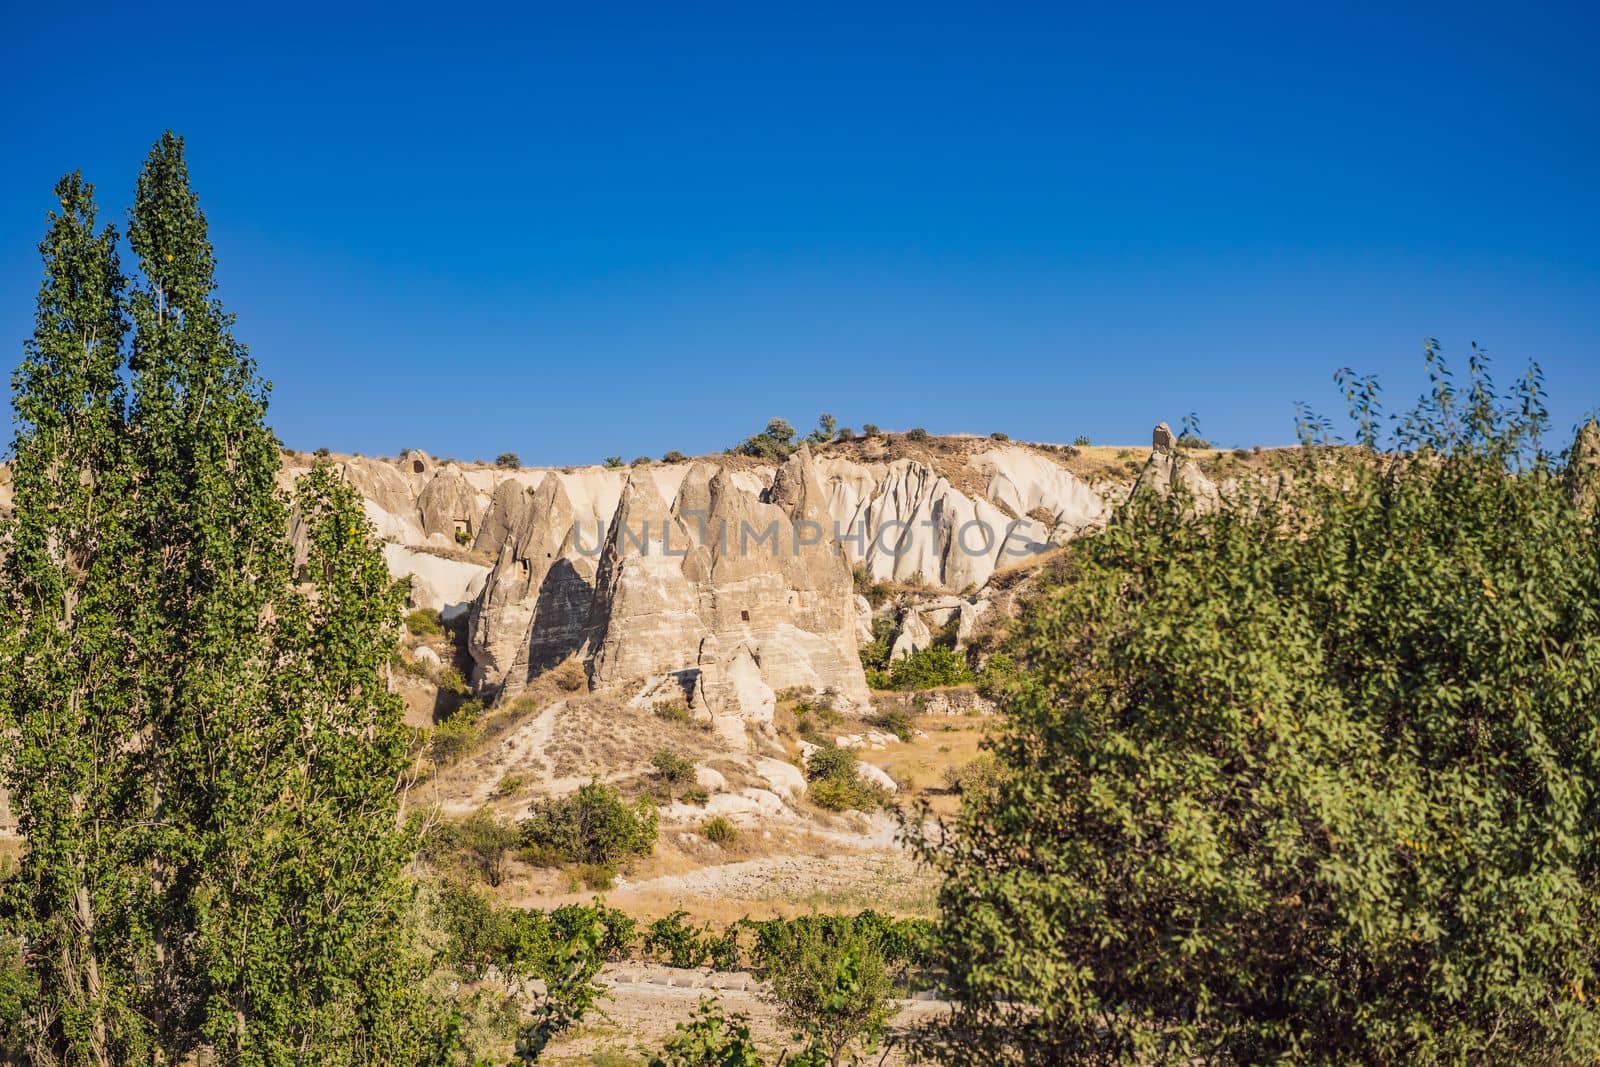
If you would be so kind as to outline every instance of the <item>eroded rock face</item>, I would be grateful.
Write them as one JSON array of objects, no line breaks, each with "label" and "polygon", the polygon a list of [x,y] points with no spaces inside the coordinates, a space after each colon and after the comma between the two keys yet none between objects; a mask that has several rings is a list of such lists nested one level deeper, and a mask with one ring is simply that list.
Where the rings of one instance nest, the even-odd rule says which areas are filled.
[{"label": "eroded rock face", "polygon": [[[982,448],[944,453],[943,458],[884,460],[866,449],[863,463],[836,456],[818,461],[804,446],[779,467],[712,461],[615,469],[509,470],[434,461],[419,451],[391,460],[352,457],[340,461],[344,477],[362,496],[394,573],[412,579],[412,602],[451,614],[470,610],[468,634],[475,684],[484,695],[512,695],[570,656],[582,659],[593,688],[663,687],[693,701],[696,713],[728,736],[759,737],[770,721],[771,695],[789,688],[831,690],[842,704],[864,703],[868,697],[857,649],[871,637],[872,609],[854,591],[850,568],[858,565],[874,578],[963,595],[925,604],[906,624],[899,653],[924,646],[931,629],[952,625],[969,638],[978,624],[977,594],[996,571],[1105,524],[1111,511],[1103,488],[1085,484],[1044,452],[984,442]],[[283,472],[291,485],[296,461]]]},{"label": "eroded rock face", "polygon": [[700,672],[689,685],[717,724],[770,722],[769,693],[789,688],[832,690],[846,703],[863,703],[868,697],[857,650],[855,597],[848,567],[833,539],[809,451],[802,448],[781,468],[765,498],[739,485],[730,471],[690,470],[671,508],[641,482],[630,479],[601,560],[591,620],[591,680],[598,687],[676,671]]},{"label": "eroded rock face", "polygon": [[480,518],[480,512],[477,496],[468,482],[459,472],[446,469],[436,473],[417,498],[417,510],[423,532],[429,538],[442,538],[449,542],[459,542],[464,535],[469,541]]},{"label": "eroded rock face", "polygon": [[560,478],[550,472],[531,495],[517,487],[527,504],[519,509],[518,525],[502,544],[497,560],[473,606],[469,629],[469,650],[475,662],[475,684],[487,693],[519,692],[532,678],[580,651],[590,615],[596,571],[593,555],[583,550],[579,520]]}]

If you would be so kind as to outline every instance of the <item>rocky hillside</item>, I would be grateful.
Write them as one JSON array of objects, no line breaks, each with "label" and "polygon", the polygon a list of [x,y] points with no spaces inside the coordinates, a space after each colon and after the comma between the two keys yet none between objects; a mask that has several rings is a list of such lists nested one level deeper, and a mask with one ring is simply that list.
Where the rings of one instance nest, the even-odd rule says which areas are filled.
[{"label": "rocky hillside", "polygon": [[[853,587],[853,580],[891,584],[922,594],[900,626],[899,655],[913,651],[953,618],[965,637],[989,609],[993,579],[1101,526],[1138,479],[1160,487],[1181,479],[1202,499],[1216,496],[1214,482],[1174,450],[1170,431],[1161,426],[1145,462],[1130,449],[1078,449],[964,437],[910,439],[901,435],[799,448],[781,466],[730,455],[620,468],[513,469],[438,461],[414,451],[394,460],[341,456],[343,476],[363,494],[395,574],[411,578],[413,604],[469,619],[472,686],[483,697],[511,696],[569,657],[582,660],[591,689],[681,695],[728,733],[769,719],[773,693],[787,689],[830,690],[846,705],[865,701],[866,686],[857,651],[872,635],[872,606]],[[310,464],[311,456],[291,455],[284,470],[289,480]]]}]

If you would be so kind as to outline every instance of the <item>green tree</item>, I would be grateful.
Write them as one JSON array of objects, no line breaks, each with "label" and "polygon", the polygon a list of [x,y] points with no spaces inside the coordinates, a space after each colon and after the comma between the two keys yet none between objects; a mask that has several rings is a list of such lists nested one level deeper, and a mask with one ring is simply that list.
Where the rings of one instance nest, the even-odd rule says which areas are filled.
[{"label": "green tree", "polygon": [[[1395,450],[1308,448],[1284,490],[1240,498],[1201,518],[1180,497],[1136,501],[1106,533],[1081,543],[1028,607],[1014,646],[1026,669],[1007,690],[1008,729],[995,749],[1003,772],[984,795],[969,797],[947,847],[921,846],[942,871],[943,957],[958,1008],[939,1055],[949,1063],[1095,1062],[1590,1062],[1600,1050],[1600,1014],[1595,1005],[1597,892],[1600,888],[1600,549],[1594,509],[1582,510],[1538,442],[1543,416],[1536,375],[1501,402],[1475,352],[1470,385],[1459,391],[1430,348],[1433,395],[1401,423]],[[1359,390],[1356,417],[1374,426],[1371,391]]]},{"label": "green tree", "polygon": [[41,245],[44,270],[33,335],[13,379],[17,429],[11,464],[16,509],[4,528],[0,674],[0,731],[16,738],[5,746],[5,780],[28,845],[13,893],[33,981],[20,1011],[28,1057],[37,1064],[126,1062],[145,1056],[152,1035],[139,1013],[138,989],[150,966],[152,942],[142,909],[146,895],[130,831],[148,813],[135,770],[134,738],[140,718],[125,621],[137,591],[126,584],[127,568],[139,553],[126,508],[133,491],[126,459],[123,386],[124,290],[112,227],[96,231],[93,189],[73,172],[54,188],[60,206]]},{"label": "green tree", "polygon": [[863,923],[796,922],[786,926],[776,950],[763,954],[765,975],[770,987],[767,998],[778,1007],[783,1021],[796,1028],[809,1046],[799,1062],[838,1065],[856,1061],[853,1054],[873,1052],[891,1013],[893,986],[879,931]]},{"label": "green tree", "polygon": [[764,1062],[754,1044],[746,1017],[739,1014],[725,1015],[717,1001],[710,998],[702,998],[688,1023],[678,1023],[660,1052],[649,1060],[650,1067],[763,1067]]}]

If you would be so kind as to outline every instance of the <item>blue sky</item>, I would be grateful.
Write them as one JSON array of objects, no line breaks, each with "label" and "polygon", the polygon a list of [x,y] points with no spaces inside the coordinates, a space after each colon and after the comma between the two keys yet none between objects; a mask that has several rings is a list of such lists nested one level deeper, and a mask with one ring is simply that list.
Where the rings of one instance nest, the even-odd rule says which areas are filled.
[{"label": "blue sky", "polygon": [[468,459],[514,450],[531,463],[721,449],[779,414],[802,426],[826,409],[846,424],[1119,443],[1146,441],[1150,424],[1196,412],[1208,437],[1235,446],[1291,440],[1295,400],[1336,413],[1335,368],[1379,373],[1393,407],[1419,392],[1421,339],[1433,335],[1463,364],[1470,341],[1489,349],[1504,380],[1539,359],[1561,433],[1600,403],[1600,15],[1582,5],[1498,5],[834,5],[295,6],[42,5],[6,0],[0,47],[0,362],[11,367],[31,326],[39,241],[54,179],[75,166],[97,185],[104,214],[122,220],[139,162],[163,127],[182,133],[219,255],[221,296],[274,389],[271,422],[288,445],[385,454],[410,446]]}]

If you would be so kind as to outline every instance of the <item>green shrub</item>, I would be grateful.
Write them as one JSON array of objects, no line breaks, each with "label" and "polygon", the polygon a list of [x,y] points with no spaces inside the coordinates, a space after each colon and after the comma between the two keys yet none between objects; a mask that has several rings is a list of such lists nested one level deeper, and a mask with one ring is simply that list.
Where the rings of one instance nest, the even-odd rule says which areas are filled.
[{"label": "green shrub", "polygon": [[680,910],[652,923],[647,929],[642,945],[645,954],[675,968],[689,969],[704,966],[711,955],[710,940],[705,936],[710,928],[697,927],[684,922],[689,913]]},{"label": "green shrub", "polygon": [[836,811],[851,810],[874,811],[888,803],[889,797],[883,788],[863,779],[857,769],[857,759],[852,751],[832,743],[822,743],[807,758],[806,774],[808,781],[807,796],[821,808]]},{"label": "green shrub", "polygon": [[720,846],[730,844],[738,838],[739,832],[733,823],[725,816],[717,815],[705,821],[701,826],[700,831],[702,836],[709,841]]},{"label": "green shrub", "polygon": [[443,860],[455,857],[463,861],[491,886],[498,887],[504,879],[506,858],[519,843],[520,835],[516,827],[502,820],[486,809],[480,809],[464,819],[442,822],[431,834],[427,852],[432,859]]},{"label": "green shrub", "polygon": [[1075,438],[1073,443],[1074,447],[1081,448],[1091,447],[1091,441],[1089,437],[1085,435],[1080,435]]},{"label": "green shrub", "polygon": [[899,707],[889,707],[876,712],[868,718],[868,722],[879,729],[892,734],[901,742],[909,742],[914,738],[916,729],[914,719],[908,711]]},{"label": "green shrub", "polygon": [[1581,1063],[1600,1055],[1594,916],[1600,887],[1600,645],[1600,559],[1596,508],[1562,482],[1595,478],[1534,450],[1543,410],[1535,376],[1502,408],[1475,362],[1470,382],[1452,383],[1429,352],[1434,392],[1379,449],[1369,383],[1355,382],[1358,452],[1308,443],[1278,495],[1244,498],[1199,517],[1184,496],[1136,501],[1106,532],[1074,543],[1062,575],[1045,577],[1019,624],[1014,648],[1027,671],[1006,702],[1008,727],[996,750],[1010,783],[985,804],[965,805],[953,836],[921,850],[946,876],[940,894],[956,1062]]},{"label": "green shrub", "polygon": [[504,469],[515,469],[521,467],[521,461],[519,456],[513,452],[504,452],[497,456],[495,462],[496,467]]},{"label": "green shrub", "polygon": [[1001,442],[1005,442],[1010,440],[1009,434],[1002,432],[995,432],[990,434],[990,439]]},{"label": "green shrub", "polygon": [[782,1021],[798,1030],[807,1042],[809,1054],[824,1063],[840,1064],[851,1050],[870,1054],[892,1013],[894,989],[889,965],[884,955],[881,933],[858,923],[839,924],[830,930],[819,923],[794,923],[785,951],[765,957],[766,998],[777,1006]]},{"label": "green shrub", "polygon": [[629,466],[636,467],[641,467],[651,465],[652,459],[647,456],[637,456]]},{"label": "green shrub", "polygon": [[662,456],[662,463],[675,464],[687,462],[688,458],[685,454],[677,450],[670,450]]},{"label": "green shrub", "polygon": [[854,588],[856,593],[866,598],[873,608],[877,608],[889,599],[890,593],[888,586],[872,577],[864,565],[857,565],[852,572]]},{"label": "green shrub", "polygon": [[523,845],[535,860],[615,866],[631,855],[647,855],[652,851],[657,835],[657,812],[648,796],[628,804],[613,787],[593,781],[567,796],[537,800],[520,824]]},{"label": "green shrub", "polygon": [[930,436],[927,430],[920,427],[916,427],[905,432],[905,438],[910,441],[923,441],[928,440]]},{"label": "green shrub", "polygon": [[478,727],[476,714],[458,712],[449,718],[433,727],[428,736],[428,756],[434,763],[444,766],[454,763],[469,751],[477,741]]},{"label": "green shrub", "polygon": [[975,677],[964,655],[948,648],[933,646],[918,651],[891,663],[888,668],[889,688],[900,690],[922,690],[945,686],[961,685],[974,681]]},{"label": "green shrub", "polygon": [[660,1052],[649,1060],[649,1067],[764,1067],[765,1062],[757,1051],[745,1016],[738,1014],[724,1016],[719,1003],[712,998],[702,998],[688,1023],[678,1023]]},{"label": "green shrub", "polygon": [[796,431],[785,419],[773,418],[767,424],[765,430],[746,439],[734,448],[735,452],[776,462],[780,462],[796,449],[793,441]]},{"label": "green shrub", "polygon": [[656,701],[651,707],[656,717],[668,721],[687,725],[693,721],[691,712],[687,704],[681,700]]},{"label": "green shrub", "polygon": [[881,430],[876,424],[870,423],[864,423],[862,431],[864,437],[871,438],[881,435]]},{"label": "green shrub", "polygon": [[419,608],[407,613],[404,620],[406,628],[411,634],[421,637],[442,637],[445,631],[439,610],[428,608]]},{"label": "green shrub", "polygon": [[651,763],[656,779],[667,786],[678,786],[694,782],[696,778],[696,770],[694,762],[669,749],[660,749],[652,756]]},{"label": "green shrub", "polygon": [[466,546],[472,543],[473,537],[471,533],[465,528],[458,528],[454,534],[454,538],[458,545]]},{"label": "green shrub", "polygon": [[615,887],[616,871],[613,865],[601,863],[581,863],[574,868],[573,874],[579,884],[591,891],[602,892],[611,890]]},{"label": "green shrub", "polygon": [[621,468],[625,466],[622,456],[608,456],[603,460],[605,468],[616,469]]},{"label": "green shrub", "polygon": [[856,432],[850,427],[841,427],[836,433],[835,440],[841,442],[847,442],[856,439]]}]

